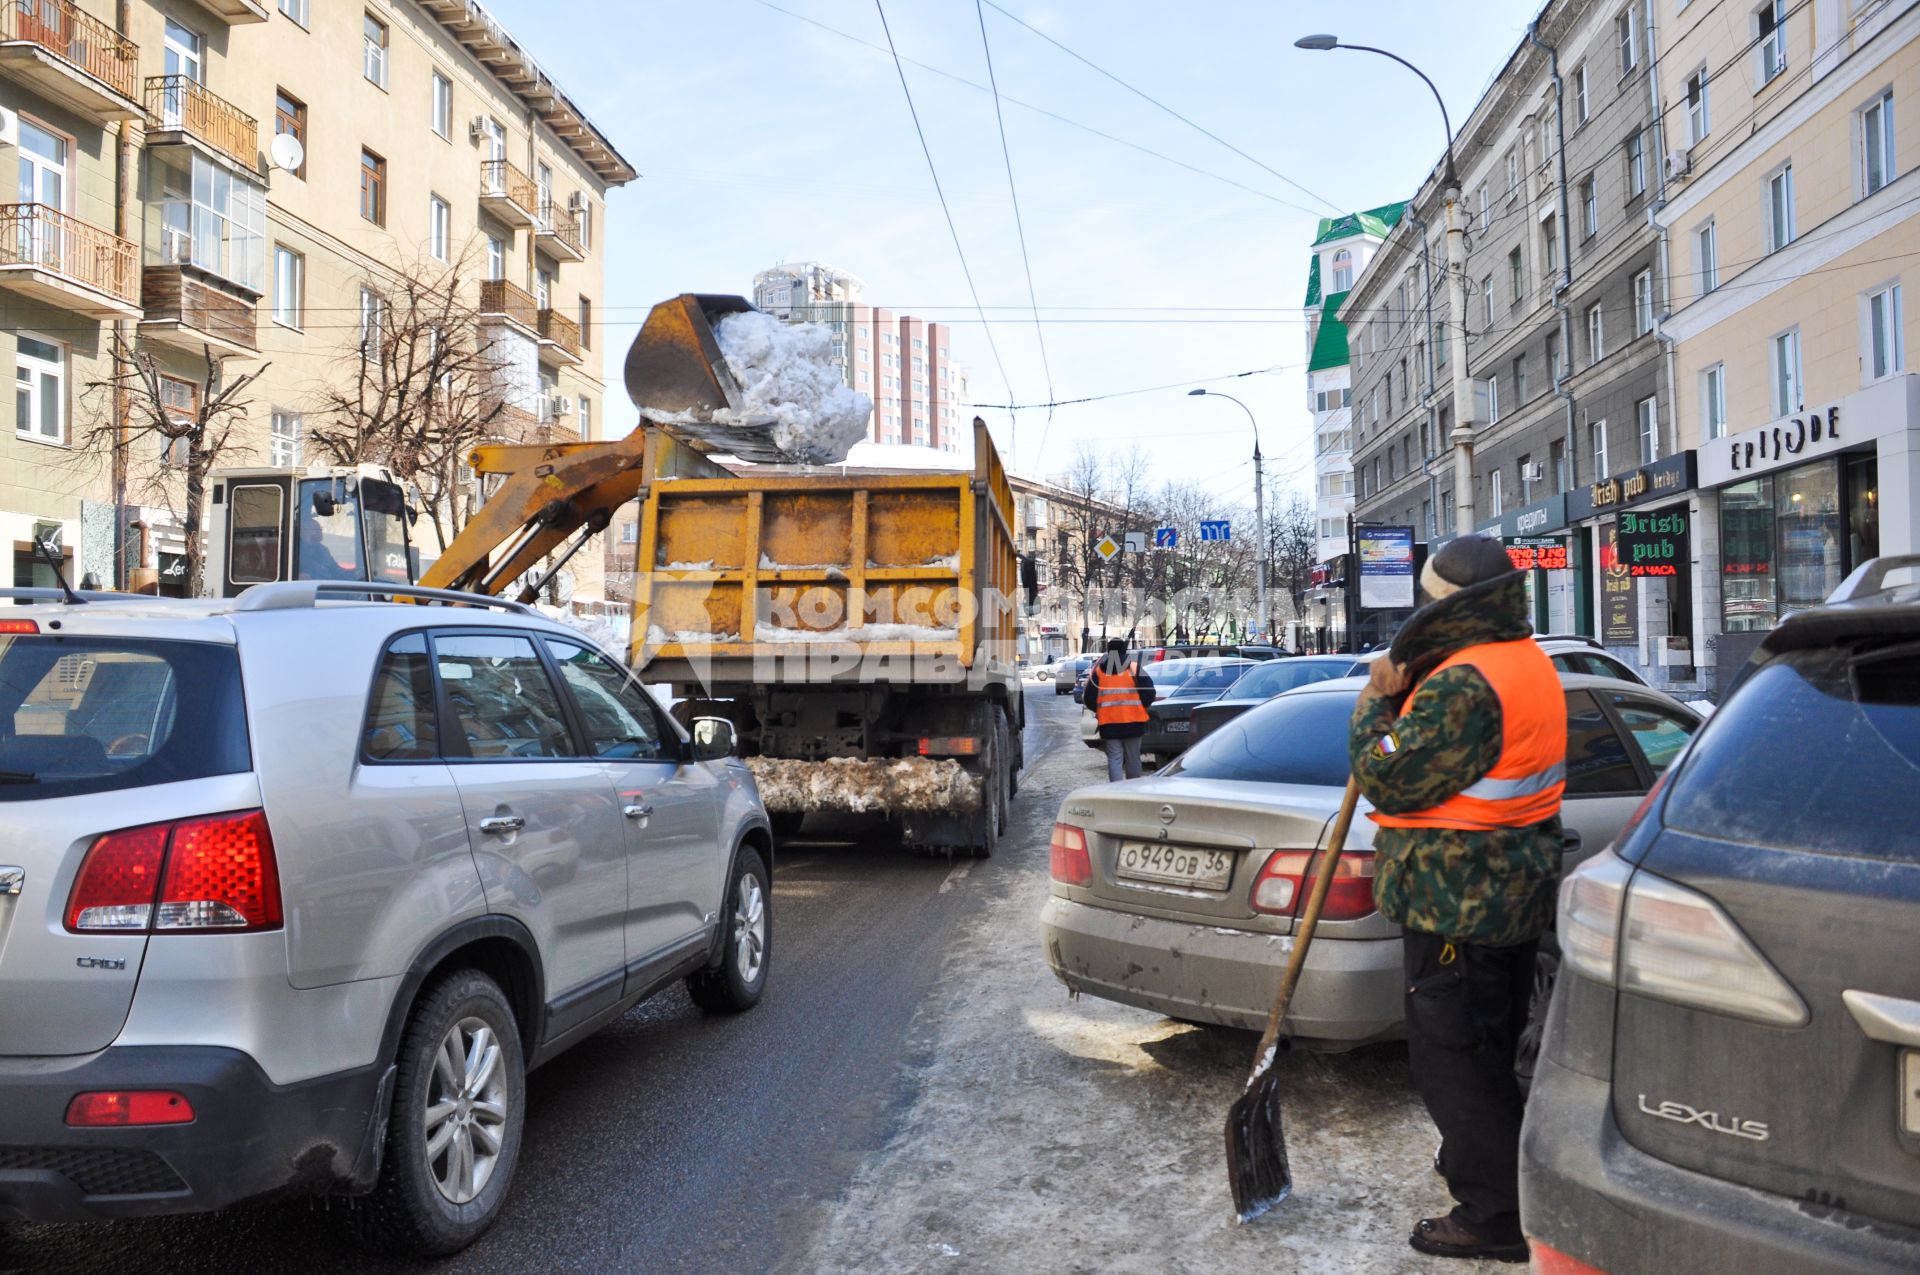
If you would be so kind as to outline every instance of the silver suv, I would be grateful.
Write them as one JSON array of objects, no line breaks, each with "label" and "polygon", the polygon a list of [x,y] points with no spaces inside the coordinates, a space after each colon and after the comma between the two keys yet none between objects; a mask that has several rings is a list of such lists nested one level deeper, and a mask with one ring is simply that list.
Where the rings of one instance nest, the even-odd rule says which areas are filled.
[{"label": "silver suv", "polygon": [[732,726],[704,718],[688,737],[613,656],[516,604],[420,589],[408,596],[471,606],[403,605],[363,595],[394,586],[299,582],[255,587],[235,600],[183,601],[98,595],[60,605],[37,591],[0,591],[32,604],[0,608],[0,1221],[111,1218],[211,1209],[274,1190],[365,1196],[352,1214],[375,1242],[424,1254],[449,1254],[474,1240],[501,1212],[520,1148],[526,1072],[678,979],[707,1011],[744,1011],[763,995],[770,957],[772,834],[750,772],[732,756]]}]

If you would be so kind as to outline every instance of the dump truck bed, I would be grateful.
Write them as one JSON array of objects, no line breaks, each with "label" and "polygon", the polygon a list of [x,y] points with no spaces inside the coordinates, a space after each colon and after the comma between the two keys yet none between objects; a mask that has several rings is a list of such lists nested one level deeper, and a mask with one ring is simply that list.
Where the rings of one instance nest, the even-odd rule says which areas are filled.
[{"label": "dump truck bed", "polygon": [[652,679],[710,685],[775,680],[835,681],[871,679],[874,657],[887,657],[888,681],[962,681],[1012,670],[1020,576],[1012,531],[1012,490],[984,426],[976,423],[975,466],[971,471],[912,473],[852,470],[656,480],[647,492],[639,530],[632,661]]}]

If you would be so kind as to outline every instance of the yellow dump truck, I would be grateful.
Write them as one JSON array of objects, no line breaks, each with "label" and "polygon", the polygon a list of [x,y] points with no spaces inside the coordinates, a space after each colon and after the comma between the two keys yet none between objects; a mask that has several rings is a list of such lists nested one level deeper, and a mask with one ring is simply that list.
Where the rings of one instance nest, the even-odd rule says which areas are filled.
[{"label": "yellow dump truck", "polygon": [[638,539],[633,661],[649,680],[670,682],[686,715],[730,718],[778,829],[819,810],[882,810],[899,819],[908,844],[990,855],[1002,828],[1022,757],[1024,708],[1015,657],[1022,577],[1011,528],[1014,504],[1005,472],[984,425],[976,420],[972,470],[937,472],[840,470],[824,473],[774,469],[742,476],[655,479],[645,490]]}]

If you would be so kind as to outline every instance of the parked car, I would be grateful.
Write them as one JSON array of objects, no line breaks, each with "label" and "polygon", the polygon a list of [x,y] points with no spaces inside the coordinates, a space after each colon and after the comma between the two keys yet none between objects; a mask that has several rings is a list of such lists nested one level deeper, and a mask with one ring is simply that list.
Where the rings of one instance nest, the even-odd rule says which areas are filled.
[{"label": "parked car", "polygon": [[1291,652],[1279,647],[1263,644],[1163,644],[1144,647],[1133,653],[1141,662],[1149,664],[1175,659],[1192,658],[1225,658],[1234,657],[1258,660],[1271,660],[1290,656]]},{"label": "parked car", "polygon": [[706,1010],[743,1011],[761,999],[770,968],[772,836],[750,772],[731,755],[732,726],[702,718],[688,736],[613,656],[518,604],[448,593],[462,608],[376,602],[362,583],[261,584],[232,600],[111,599],[44,605],[52,591],[0,590],[35,603],[0,612],[0,1134],[0,1220],[69,1221],[209,1210],[270,1192],[367,1195],[352,1215],[381,1246],[444,1255],[471,1243],[502,1211],[522,1146],[526,1073],[676,981]]},{"label": "parked car", "polygon": [[[1041,917],[1043,944],[1055,973],[1070,989],[1187,1020],[1248,1028],[1262,1027],[1280,976],[1310,859],[1327,834],[1349,772],[1346,731],[1363,680],[1343,677],[1289,691],[1221,727],[1154,777],[1076,790],[1063,801],[1051,842],[1052,891]],[[1372,822],[1358,817],[1338,866],[1316,941],[1296,993],[1288,1031],[1301,1043],[1332,1050],[1403,1035],[1403,972],[1398,929],[1373,908]],[[1659,692],[1586,675],[1560,675],[1569,710],[1567,864],[1578,863],[1613,837],[1699,724],[1696,713]],[[1538,1046],[1537,1020],[1526,1035],[1529,1054]],[[1549,951],[1541,975],[1550,979],[1554,958]],[[1535,999],[1544,1010],[1547,981]]]},{"label": "parked car", "polygon": [[1059,661],[1055,667],[1054,687],[1057,695],[1064,695],[1074,691],[1081,678],[1097,657],[1091,654],[1084,654],[1075,656],[1068,656]]},{"label": "parked car", "polygon": [[[1195,666],[1178,684],[1160,694],[1156,679],[1157,697],[1148,710],[1147,731],[1142,744],[1143,755],[1165,762],[1185,751],[1191,742],[1191,714],[1196,707],[1219,698],[1250,669],[1285,664],[1293,661],[1254,661],[1242,658],[1183,660]],[[1164,668],[1175,662],[1170,662],[1155,667]]]},{"label": "parked car", "polygon": [[1567,972],[1556,989],[1522,1138],[1521,1213],[1538,1269],[1604,1273],[1672,1269],[1682,1253],[1701,1272],[1910,1273],[1920,1262],[1920,844],[1913,835],[1914,783],[1920,768],[1920,586],[1885,587],[1889,571],[1920,569],[1918,556],[1865,563],[1825,605],[1789,617],[1768,635],[1694,745],[1625,834],[1562,882],[1557,926]]},{"label": "parked car", "polygon": [[1264,662],[1251,667],[1219,698],[1193,706],[1191,713],[1191,745],[1226,722],[1284,692],[1321,681],[1354,675],[1356,664],[1351,656],[1302,656],[1280,661]]}]

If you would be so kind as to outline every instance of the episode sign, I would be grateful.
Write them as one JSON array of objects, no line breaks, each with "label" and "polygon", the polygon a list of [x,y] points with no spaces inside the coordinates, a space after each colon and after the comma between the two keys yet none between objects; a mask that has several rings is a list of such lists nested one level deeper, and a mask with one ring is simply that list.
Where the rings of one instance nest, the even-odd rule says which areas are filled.
[{"label": "episode sign", "polygon": [[1199,523],[1200,537],[1201,541],[1227,541],[1231,540],[1230,529],[1230,520],[1203,520]]},{"label": "episode sign", "polygon": [[1170,550],[1177,547],[1178,539],[1177,529],[1173,527],[1158,527],[1153,534],[1153,547],[1157,550]]}]

